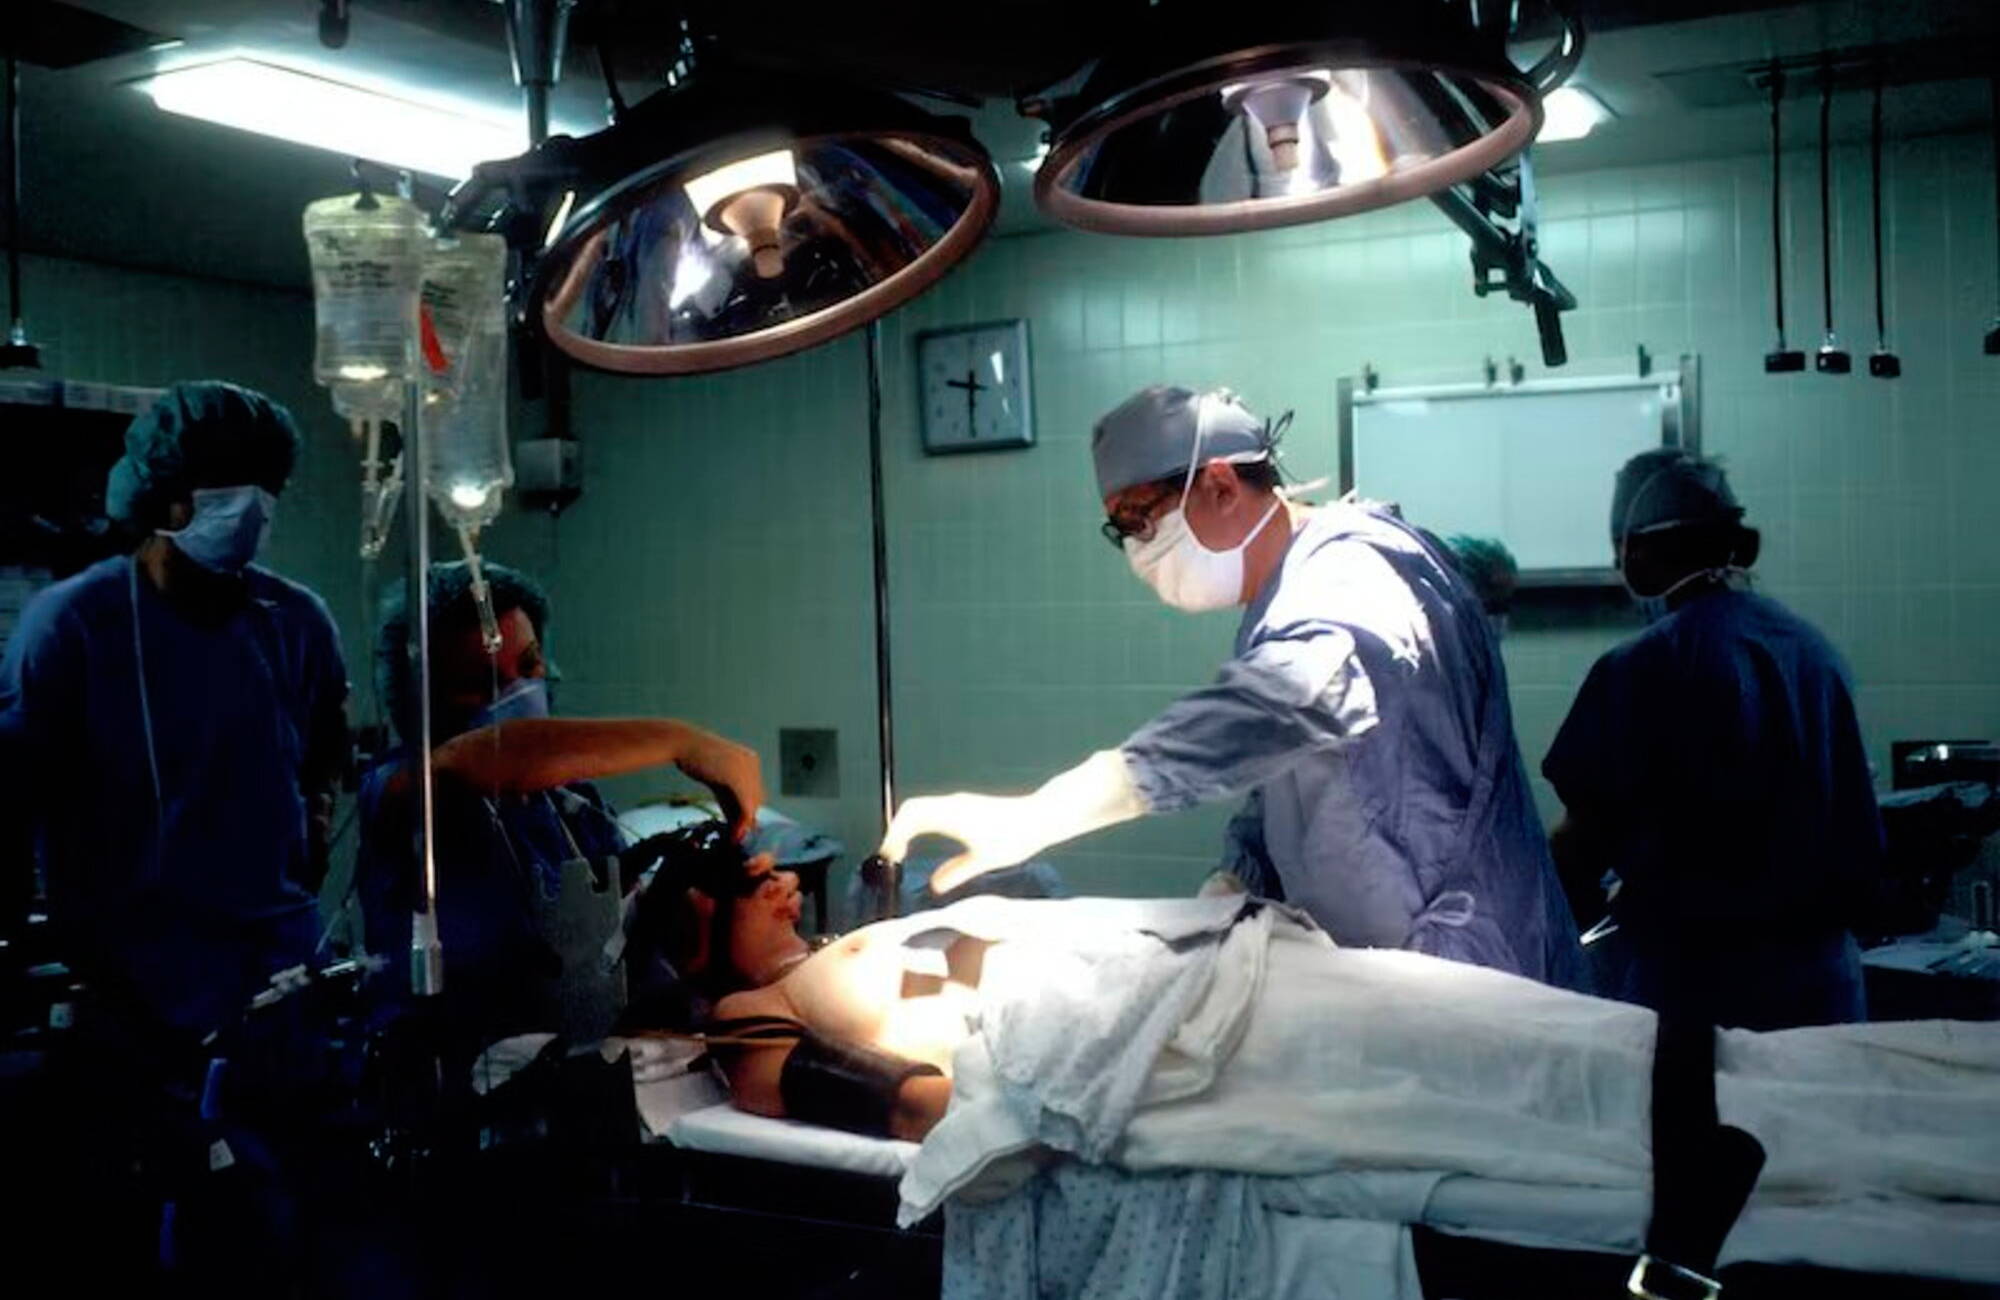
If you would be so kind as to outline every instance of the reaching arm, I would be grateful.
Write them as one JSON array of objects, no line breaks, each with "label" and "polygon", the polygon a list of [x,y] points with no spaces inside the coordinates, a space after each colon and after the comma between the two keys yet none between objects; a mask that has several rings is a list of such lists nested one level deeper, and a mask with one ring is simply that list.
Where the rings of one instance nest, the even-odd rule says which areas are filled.
[{"label": "reaching arm", "polygon": [[[670,719],[604,719],[529,718],[507,721],[454,737],[433,751],[437,773],[471,790],[509,794],[534,793],[572,783],[671,765],[713,790],[739,839],[750,830],[764,797],[760,761],[754,751],[686,723]],[[393,777],[384,791],[388,800],[407,798],[411,778],[407,766]]]},{"label": "reaching arm", "polygon": [[930,880],[933,891],[941,894],[985,872],[1017,864],[1045,848],[1143,815],[1146,810],[1121,751],[1100,751],[1026,796],[999,797],[965,793],[907,800],[897,812],[879,851],[893,861],[902,861],[915,837],[934,833],[960,842],[967,850],[939,867]]}]

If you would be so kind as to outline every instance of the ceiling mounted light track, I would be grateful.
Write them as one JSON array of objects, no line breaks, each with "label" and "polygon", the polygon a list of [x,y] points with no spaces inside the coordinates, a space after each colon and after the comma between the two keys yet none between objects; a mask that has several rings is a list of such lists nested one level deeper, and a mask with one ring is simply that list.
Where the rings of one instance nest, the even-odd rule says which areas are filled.
[{"label": "ceiling mounted light track", "polygon": [[723,64],[711,58],[689,84],[651,96],[605,130],[581,139],[554,138],[521,158],[484,167],[455,196],[443,219],[458,226],[500,225],[531,262],[522,312],[566,355],[595,369],[667,376],[718,370],[783,356],[845,333],[890,311],[931,285],[975,247],[997,213],[1000,178],[964,119],[935,116],[897,97],[812,76]]}]

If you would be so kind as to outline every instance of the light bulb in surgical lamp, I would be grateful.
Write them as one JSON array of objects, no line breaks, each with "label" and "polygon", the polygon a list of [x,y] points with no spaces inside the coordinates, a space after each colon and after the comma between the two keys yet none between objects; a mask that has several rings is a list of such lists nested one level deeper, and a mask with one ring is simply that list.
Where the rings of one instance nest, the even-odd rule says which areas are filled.
[{"label": "light bulb in surgical lamp", "polygon": [[461,509],[469,511],[476,510],[485,504],[489,495],[488,489],[481,485],[461,483],[453,486],[449,493],[452,503]]},{"label": "light bulb in surgical lamp", "polygon": [[1562,142],[1584,138],[1598,125],[1611,119],[1613,115],[1603,102],[1587,91],[1574,87],[1567,86],[1557,88],[1544,96],[1542,102],[1544,122],[1536,137],[1537,143]]},{"label": "light bulb in surgical lamp", "polygon": [[779,234],[784,220],[799,200],[795,158],[791,150],[776,150],[728,164],[686,182],[684,187],[691,206],[706,226],[722,233],[741,236],[748,245],[753,266],[762,279],[776,278],[784,268]]},{"label": "light bulb in surgical lamp", "polygon": [[1330,77],[1321,70],[1257,82],[1239,83],[1223,87],[1221,93],[1225,108],[1242,114],[1263,133],[1272,155],[1274,170],[1291,173],[1298,168],[1301,123],[1313,103],[1325,95],[1331,83]]}]

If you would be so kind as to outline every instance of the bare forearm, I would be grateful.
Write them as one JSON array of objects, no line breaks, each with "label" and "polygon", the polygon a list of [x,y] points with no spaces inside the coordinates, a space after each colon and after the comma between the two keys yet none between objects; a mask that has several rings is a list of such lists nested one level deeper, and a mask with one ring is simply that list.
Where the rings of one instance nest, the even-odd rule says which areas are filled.
[{"label": "bare forearm", "polygon": [[694,732],[686,724],[670,719],[607,719],[599,720],[534,718],[509,721],[455,737],[434,752],[438,772],[472,789],[509,794],[535,793],[578,781],[599,779],[679,763]]}]

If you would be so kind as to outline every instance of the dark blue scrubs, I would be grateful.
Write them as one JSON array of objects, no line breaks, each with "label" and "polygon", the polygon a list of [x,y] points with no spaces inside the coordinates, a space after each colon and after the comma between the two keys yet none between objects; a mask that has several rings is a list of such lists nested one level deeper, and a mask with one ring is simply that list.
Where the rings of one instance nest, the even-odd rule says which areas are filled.
[{"label": "dark blue scrubs", "polygon": [[1859,1020],[1864,1012],[1857,950],[1849,929],[1879,873],[1883,851],[1881,826],[1848,675],[1837,653],[1818,631],[1774,601],[1751,593],[1720,589],[1697,597],[1594,664],[1543,766],[1568,809],[1608,838],[1610,865],[1623,883],[1611,909],[1621,928],[1602,992],[1657,1007],[1674,995],[1700,998],[1718,1023],[1759,1029]]}]

